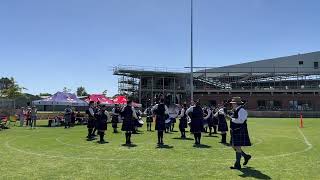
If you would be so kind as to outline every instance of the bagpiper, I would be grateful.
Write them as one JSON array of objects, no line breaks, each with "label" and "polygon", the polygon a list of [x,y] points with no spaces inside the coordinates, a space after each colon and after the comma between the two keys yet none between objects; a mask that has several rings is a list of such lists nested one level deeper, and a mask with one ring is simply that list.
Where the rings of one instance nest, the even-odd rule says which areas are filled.
[{"label": "bagpiper", "polygon": [[114,108],[112,110],[112,126],[114,131],[112,132],[114,133],[118,133],[117,129],[117,125],[119,121],[119,116],[121,112],[121,110],[119,106],[119,105],[116,104]]},{"label": "bagpiper", "polygon": [[195,145],[200,145],[201,143],[201,133],[203,129],[203,126],[204,114],[199,101],[198,99],[195,106],[191,106],[187,111],[186,113],[189,117],[191,120],[191,125],[190,123],[191,128],[190,130],[194,135],[195,141]]},{"label": "bagpiper", "polygon": [[131,141],[131,137],[132,133],[134,130],[134,120],[138,118],[136,114],[135,110],[132,106],[132,100],[128,100],[127,103],[127,104],[122,110],[120,114],[122,116],[123,120],[122,129],[120,130],[127,132],[125,133],[126,139],[126,144],[128,145],[132,143]]},{"label": "bagpiper", "polygon": [[[99,100],[96,104],[96,106],[94,108],[94,112],[95,114],[99,112],[100,110],[100,102]],[[92,134],[95,138],[96,135],[97,127],[97,121],[94,121],[94,126]]]},{"label": "bagpiper", "polygon": [[164,99],[160,99],[160,103],[155,105],[152,109],[152,113],[156,116],[155,129],[156,130],[158,131],[158,145],[162,145],[164,144],[163,139],[163,133],[166,129],[166,125],[165,122],[168,117],[168,108],[164,103]]},{"label": "bagpiper", "polygon": [[231,140],[230,143],[235,151],[236,153],[236,160],[235,165],[229,168],[234,169],[241,169],[241,157],[244,157],[244,161],[243,165],[247,165],[247,164],[251,158],[251,155],[246,154],[242,149],[242,146],[251,146],[251,142],[249,136],[247,125],[247,118],[248,114],[246,110],[244,109],[243,104],[243,103],[240,97],[234,97],[231,102],[233,110],[233,114],[230,118],[230,126],[231,130],[230,132],[231,136]]},{"label": "bagpiper", "polygon": [[102,144],[106,143],[105,139],[104,141],[105,132],[107,129],[107,123],[109,116],[108,112],[106,110],[106,106],[104,105],[102,105],[99,111],[98,113],[97,111],[96,118],[96,122],[97,126],[98,134],[100,138],[99,143]]},{"label": "bagpiper", "polygon": [[146,116],[147,127],[147,131],[151,131],[153,119],[151,107],[148,107],[144,112],[144,113]]},{"label": "bagpiper", "polygon": [[214,117],[218,119],[218,130],[221,134],[221,142],[219,143],[225,144],[227,143],[226,140],[228,129],[228,125],[226,120],[227,110],[226,105],[223,103],[220,109],[215,113]]},{"label": "bagpiper", "polygon": [[95,125],[95,118],[94,103],[95,102],[91,101],[89,103],[89,107],[86,111],[86,113],[88,116],[88,121],[87,126],[88,130],[88,134],[87,136],[88,140],[91,140],[93,137],[93,129]]},{"label": "bagpiper", "polygon": [[185,133],[186,131],[185,130],[188,126],[188,121],[186,112],[187,110],[187,105],[188,104],[184,103],[181,110],[180,111],[178,118],[179,118],[179,129],[181,133],[181,138],[184,139],[186,138],[186,133]]}]

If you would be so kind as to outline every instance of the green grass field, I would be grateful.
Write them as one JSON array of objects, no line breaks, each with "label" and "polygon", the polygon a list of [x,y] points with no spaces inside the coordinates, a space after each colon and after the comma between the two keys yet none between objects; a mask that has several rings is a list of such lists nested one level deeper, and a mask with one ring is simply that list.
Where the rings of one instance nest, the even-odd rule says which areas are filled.
[{"label": "green grass field", "polygon": [[[91,142],[86,141],[85,137],[87,131],[85,126],[77,126],[70,129],[41,127],[34,129],[15,127],[0,132],[0,159],[1,174],[0,179],[271,179],[320,179],[320,119],[305,119],[305,127],[301,129],[297,128],[297,119],[261,119],[249,118],[249,132],[254,145],[244,150],[254,156],[247,167],[240,171],[228,169],[234,162],[234,151],[229,147],[219,144],[220,137],[208,137],[205,133],[201,143],[207,145],[200,148],[193,147],[194,140],[181,140],[179,132],[165,135],[164,142],[168,144],[168,148],[156,148],[156,132],[145,132],[146,127],[141,128],[141,133],[132,137],[135,147],[124,147],[124,133],[115,134],[111,133],[111,125],[109,124],[106,140],[109,144],[99,144],[95,141]],[[47,124],[44,120],[41,124]],[[193,136],[188,133],[189,138]]]}]

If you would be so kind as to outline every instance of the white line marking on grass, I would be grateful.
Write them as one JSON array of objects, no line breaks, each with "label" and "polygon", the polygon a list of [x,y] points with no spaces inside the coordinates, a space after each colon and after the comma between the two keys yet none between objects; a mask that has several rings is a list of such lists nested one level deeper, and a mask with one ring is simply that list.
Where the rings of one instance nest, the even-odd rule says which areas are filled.
[{"label": "white line marking on grass", "polygon": [[301,129],[297,127],[297,128],[299,132],[302,136],[304,138],[304,142],[307,144],[305,145],[308,145],[311,149],[313,146],[308,140],[304,134],[301,130]]}]

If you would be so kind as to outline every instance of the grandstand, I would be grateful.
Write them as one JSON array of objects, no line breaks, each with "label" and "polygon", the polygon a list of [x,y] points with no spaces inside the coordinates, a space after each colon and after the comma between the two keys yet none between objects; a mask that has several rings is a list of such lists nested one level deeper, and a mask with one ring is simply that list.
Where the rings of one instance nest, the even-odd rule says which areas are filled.
[{"label": "grandstand", "polygon": [[[314,52],[251,62],[221,67],[196,67],[194,74],[194,97],[201,100],[203,103],[215,105],[228,100],[233,96],[241,96],[246,102],[247,107],[251,112],[252,115],[257,116],[263,111],[262,115],[273,116],[282,116],[286,117],[291,114],[295,115],[302,112],[308,116],[318,116],[320,109],[320,71],[319,66],[320,56],[320,52]],[[141,103],[145,105],[153,104],[156,97],[162,94],[171,97],[171,102],[180,103],[188,100],[190,96],[190,75],[188,71],[177,71],[160,68],[153,69],[124,66],[119,66],[114,68],[114,75],[119,76],[119,93],[135,97]]]}]

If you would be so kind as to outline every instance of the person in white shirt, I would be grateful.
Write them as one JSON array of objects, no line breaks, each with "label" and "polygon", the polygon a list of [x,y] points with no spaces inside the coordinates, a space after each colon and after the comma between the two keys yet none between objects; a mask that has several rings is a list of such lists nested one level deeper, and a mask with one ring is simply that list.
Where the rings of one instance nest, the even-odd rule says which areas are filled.
[{"label": "person in white shirt", "polygon": [[243,165],[247,165],[248,162],[251,158],[251,156],[247,154],[243,151],[241,147],[244,146],[251,146],[251,142],[249,136],[247,125],[247,118],[248,114],[246,110],[244,109],[243,104],[243,103],[240,97],[234,97],[230,103],[232,104],[233,109],[234,113],[233,114],[230,118],[231,138],[230,144],[231,144],[236,153],[236,160],[235,165],[229,168],[234,169],[241,169],[241,157],[243,156],[245,161],[244,161]]},{"label": "person in white shirt", "polygon": [[180,111],[179,115],[178,117],[180,121],[179,124],[179,129],[181,133],[181,138],[184,139],[186,138],[185,130],[188,126],[188,121],[186,112],[187,110],[187,105],[188,104],[184,103],[181,110]]},{"label": "person in white shirt", "polygon": [[21,107],[18,112],[17,114],[19,118],[20,122],[20,127],[23,127],[25,118],[25,108],[23,107]]}]

